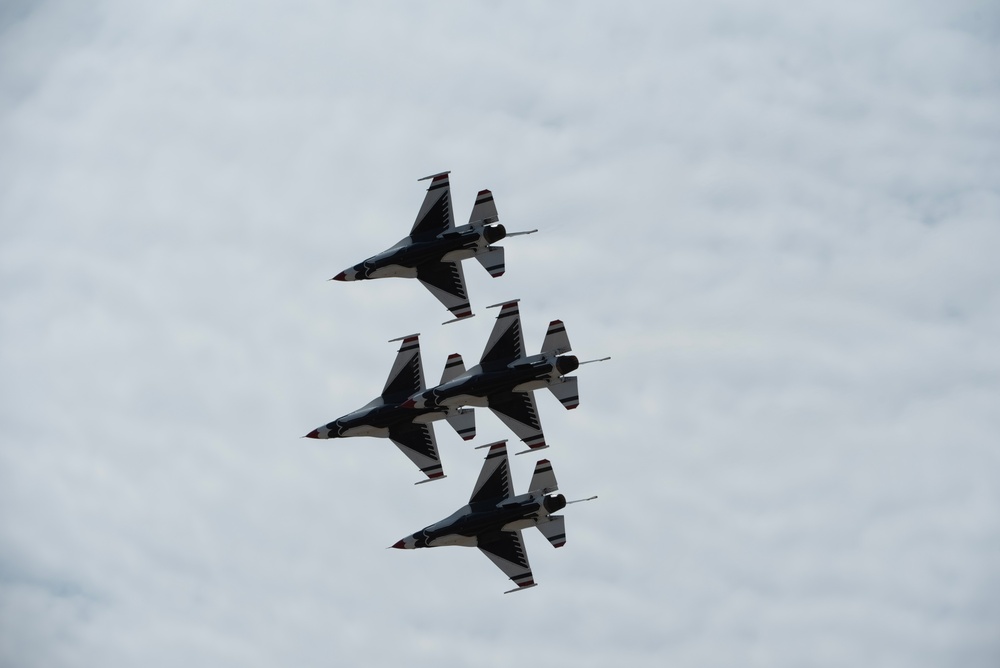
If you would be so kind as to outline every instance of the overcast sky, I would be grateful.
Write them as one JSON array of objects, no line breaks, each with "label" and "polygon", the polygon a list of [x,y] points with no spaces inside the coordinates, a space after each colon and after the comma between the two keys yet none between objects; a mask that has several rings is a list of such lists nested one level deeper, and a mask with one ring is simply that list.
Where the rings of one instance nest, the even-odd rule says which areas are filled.
[{"label": "overcast sky", "polygon": [[[526,3],[48,1],[0,4],[0,664],[13,667],[516,666],[998,666],[1000,660],[1000,9],[990,1]],[[513,436],[492,413],[477,411],[478,439],[466,444],[442,422],[435,427],[447,479],[414,488],[421,475],[386,439],[315,441],[300,436],[378,395],[402,335],[420,331],[426,378],[435,383],[450,352],[478,361],[497,312],[484,307],[517,297],[528,351],[537,352],[549,319],[564,319],[577,356],[614,358],[579,370],[581,406],[571,413],[541,391],[536,399],[562,493],[600,500],[566,508],[567,545],[555,551],[537,531],[524,532],[537,588],[505,596],[510,581],[476,549],[386,550],[389,545],[465,504],[485,454],[472,446]],[[450,314],[416,281],[328,282],[330,276],[395,242],[408,232],[427,187],[417,178],[450,169],[456,222],[466,222],[478,189],[491,188],[506,229],[540,233],[506,240],[507,274],[493,280],[475,261],[464,264],[475,319],[442,326]],[[537,455],[512,458],[514,488],[525,492]]]}]

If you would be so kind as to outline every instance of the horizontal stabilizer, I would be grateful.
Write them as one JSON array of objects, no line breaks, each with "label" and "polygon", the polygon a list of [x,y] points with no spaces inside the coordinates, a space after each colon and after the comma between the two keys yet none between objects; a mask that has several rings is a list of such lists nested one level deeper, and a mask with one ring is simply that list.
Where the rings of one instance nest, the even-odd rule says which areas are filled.
[{"label": "horizontal stabilizer", "polygon": [[556,548],[562,547],[566,543],[565,522],[563,516],[550,516],[550,521],[536,525],[539,530],[549,541]]},{"label": "horizontal stabilizer", "polygon": [[475,417],[475,413],[473,409],[460,409],[458,412],[450,414],[446,418],[449,423],[463,440],[469,440],[474,439],[476,434]]},{"label": "horizontal stabilizer", "polygon": [[548,494],[558,490],[558,485],[551,463],[548,459],[542,459],[537,462],[528,490],[530,492],[538,492],[544,494]]},{"label": "horizontal stabilizer", "polygon": [[476,201],[469,220],[469,224],[491,224],[497,222],[499,219],[493,196],[490,190],[482,190],[477,195]]},{"label": "horizontal stabilizer", "polygon": [[568,411],[579,406],[578,379],[574,376],[564,376],[560,380],[547,386],[553,394],[564,406]]},{"label": "horizontal stabilizer", "polygon": [[560,355],[571,351],[571,345],[564,325],[561,320],[552,320],[549,325],[547,332],[542,344],[541,353]]},{"label": "horizontal stabilizer", "polygon": [[464,373],[465,369],[463,359],[459,353],[449,355],[442,374],[440,385],[446,383]]},{"label": "horizontal stabilizer", "polygon": [[476,254],[475,257],[488,272],[494,278],[502,276],[505,272],[504,248],[500,246],[488,247],[483,251]]}]

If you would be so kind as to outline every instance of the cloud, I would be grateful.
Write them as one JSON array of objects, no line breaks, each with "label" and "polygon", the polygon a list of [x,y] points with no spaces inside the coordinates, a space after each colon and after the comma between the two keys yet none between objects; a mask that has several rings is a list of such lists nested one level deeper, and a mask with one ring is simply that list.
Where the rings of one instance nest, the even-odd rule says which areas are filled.
[{"label": "cloud", "polygon": [[[1000,524],[996,487],[998,276],[995,262],[997,87],[986,64],[996,60],[997,12],[986,3],[760,6],[727,3],[613,9],[591,2],[573,6],[321,3],[133,6],[111,1],[86,7],[54,2],[10,6],[2,14],[0,156],[0,379],[0,663],[16,665],[257,665],[538,663],[665,665],[995,665]],[[310,441],[301,435],[375,397],[392,363],[394,337],[421,331],[425,376],[435,382],[449,352],[476,360],[493,324],[489,304],[520,297],[526,347],[534,352],[550,319],[562,318],[580,358],[613,357],[580,370],[581,407],[569,413],[546,393],[537,402],[563,492],[601,498],[566,511],[569,542],[558,551],[533,532],[524,537],[539,588],[506,597],[503,575],[474,550],[393,551],[385,546],[463,505],[483,457],[444,427],[436,431],[448,479],[414,488],[417,473],[387,440]],[[507,229],[541,229],[533,236],[506,240],[508,274],[494,280],[470,262],[465,270],[476,318],[442,327],[447,314],[417,282],[399,280],[340,285],[326,279],[406,234],[424,192],[416,178],[450,168],[457,219],[463,221],[479,188],[491,188]],[[513,437],[493,415],[479,411],[477,444]],[[515,489],[524,489],[535,463],[529,455],[512,461]]]}]

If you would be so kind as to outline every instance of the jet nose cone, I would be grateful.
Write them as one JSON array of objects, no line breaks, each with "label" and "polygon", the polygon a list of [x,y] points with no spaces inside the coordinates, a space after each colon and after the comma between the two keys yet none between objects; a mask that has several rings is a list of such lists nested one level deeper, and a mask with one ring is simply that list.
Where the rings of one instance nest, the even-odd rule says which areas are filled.
[{"label": "jet nose cone", "polygon": [[304,437],[316,439],[320,438],[318,429],[314,429]]},{"label": "jet nose cone", "polygon": [[400,549],[406,549],[405,540],[406,539],[401,539],[391,546],[391,548]]},{"label": "jet nose cone", "polygon": [[416,407],[416,401],[412,399],[410,399],[402,404],[401,403],[401,408],[406,409],[411,409]]},{"label": "jet nose cone", "polygon": [[331,279],[329,280],[344,281],[348,280],[346,275],[346,271],[342,271]]}]

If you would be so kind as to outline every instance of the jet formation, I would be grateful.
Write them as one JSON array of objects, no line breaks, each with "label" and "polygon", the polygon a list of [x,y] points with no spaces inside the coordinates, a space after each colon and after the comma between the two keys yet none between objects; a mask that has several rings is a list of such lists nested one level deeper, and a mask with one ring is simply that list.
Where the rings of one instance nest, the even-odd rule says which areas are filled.
[{"label": "jet formation", "polygon": [[[425,385],[418,333],[391,340],[401,342],[381,394],[363,406],[309,432],[305,437],[319,439],[358,437],[389,438],[425,476],[417,484],[445,478],[432,422],[445,420],[464,441],[476,438],[475,407],[489,408],[527,447],[520,455],[548,447],[539,418],[533,391],[547,387],[567,410],[579,406],[578,377],[570,375],[584,364],[611,359],[607,357],[582,362],[573,354],[564,322],[551,320],[538,354],[526,355],[523,340],[517,299],[486,307],[501,309],[478,364],[467,370],[459,352],[447,357],[439,384],[429,388]],[[538,231],[507,233],[499,218],[491,190],[479,190],[468,224],[456,228],[451,211],[449,171],[422,178],[431,182],[409,235],[387,249],[339,273],[331,280],[350,281],[389,277],[416,277],[453,314],[452,322],[473,316],[465,285],[461,261],[474,256],[494,278],[505,273],[504,247],[492,245],[502,239]],[[535,586],[520,530],[535,525],[556,548],[565,544],[564,517],[553,514],[570,503],[560,494],[549,459],[538,460],[526,494],[513,495],[505,440],[478,447],[490,449],[468,504],[446,518],[396,542],[392,547],[402,549],[454,545],[479,547],[517,586],[509,592]]]}]

